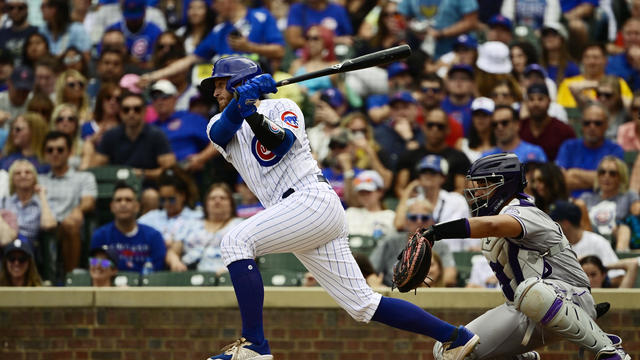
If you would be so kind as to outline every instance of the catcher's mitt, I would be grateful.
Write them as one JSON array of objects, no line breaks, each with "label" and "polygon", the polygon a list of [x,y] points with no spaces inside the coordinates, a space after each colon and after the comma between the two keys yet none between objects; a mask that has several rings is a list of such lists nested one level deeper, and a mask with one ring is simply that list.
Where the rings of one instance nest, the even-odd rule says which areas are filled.
[{"label": "catcher's mitt", "polygon": [[417,288],[424,282],[430,268],[432,254],[433,234],[433,230],[431,227],[427,229],[418,229],[409,239],[405,249],[398,255],[398,262],[394,265],[393,283],[393,287],[397,287],[400,292],[408,292]]}]

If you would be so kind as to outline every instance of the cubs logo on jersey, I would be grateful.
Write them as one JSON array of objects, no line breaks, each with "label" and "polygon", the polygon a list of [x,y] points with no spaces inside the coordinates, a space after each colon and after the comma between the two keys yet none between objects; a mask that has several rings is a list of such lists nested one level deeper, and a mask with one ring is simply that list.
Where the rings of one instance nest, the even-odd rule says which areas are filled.
[{"label": "cubs logo on jersey", "polygon": [[281,118],[283,122],[292,127],[296,129],[299,127],[298,119],[296,114],[290,111],[287,111],[282,114]]},{"label": "cubs logo on jersey", "polygon": [[282,157],[277,155],[269,150],[263,145],[262,145],[258,139],[254,136],[251,143],[251,150],[253,155],[261,166],[265,167],[269,167],[274,165],[279,162]]}]

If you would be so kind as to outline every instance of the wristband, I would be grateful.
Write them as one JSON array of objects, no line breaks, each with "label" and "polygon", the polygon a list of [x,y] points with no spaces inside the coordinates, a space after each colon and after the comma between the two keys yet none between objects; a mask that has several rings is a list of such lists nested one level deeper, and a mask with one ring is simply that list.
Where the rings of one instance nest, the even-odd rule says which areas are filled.
[{"label": "wristband", "polygon": [[467,218],[462,218],[455,220],[451,221],[437,224],[433,225],[434,233],[436,240],[454,238],[470,238],[470,227],[469,222]]}]

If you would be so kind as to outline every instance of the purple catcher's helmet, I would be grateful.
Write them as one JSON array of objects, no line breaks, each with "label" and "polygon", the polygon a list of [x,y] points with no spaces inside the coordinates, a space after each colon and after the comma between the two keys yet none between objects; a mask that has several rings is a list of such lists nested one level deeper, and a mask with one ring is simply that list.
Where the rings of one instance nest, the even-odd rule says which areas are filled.
[{"label": "purple catcher's helmet", "polygon": [[211,76],[201,81],[201,87],[208,93],[212,93],[214,89],[214,83],[215,79],[220,78],[229,77],[226,87],[229,92],[233,92],[233,87],[238,84],[250,79],[263,73],[260,66],[248,58],[240,56],[229,56],[221,58],[214,63],[213,70]]},{"label": "purple catcher's helmet", "polygon": [[[480,158],[473,163],[467,174],[464,194],[470,207],[473,216],[486,216],[498,214],[500,210],[510,199],[523,191],[527,183],[525,176],[525,170],[515,154],[511,153],[501,153]],[[475,194],[479,189],[485,192],[479,195]]]}]

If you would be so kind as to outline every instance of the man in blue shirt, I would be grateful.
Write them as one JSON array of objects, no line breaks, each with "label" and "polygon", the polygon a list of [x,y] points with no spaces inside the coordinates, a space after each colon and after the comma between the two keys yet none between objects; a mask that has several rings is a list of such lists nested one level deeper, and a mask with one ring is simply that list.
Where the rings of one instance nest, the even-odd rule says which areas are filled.
[{"label": "man in blue shirt", "polygon": [[434,58],[437,59],[441,56],[453,50],[453,46],[456,38],[459,35],[467,33],[475,29],[478,24],[478,5],[477,0],[442,0],[438,8],[433,28],[428,28],[428,35],[432,37],[435,41],[435,49]]},{"label": "man in blue shirt", "polygon": [[132,59],[138,62],[144,67],[151,67],[150,62],[154,44],[163,31],[154,23],[145,21],[146,0],[124,0],[122,4],[122,9],[124,20],[116,23],[108,27],[105,31],[108,31],[116,29],[122,31],[126,39],[126,45]]},{"label": "man in blue shirt", "polygon": [[609,56],[605,71],[608,74],[612,74],[624,79],[633,91],[640,89],[640,73],[639,69],[640,57],[640,20],[636,18],[630,18],[624,25],[622,32],[624,42],[625,52],[617,55]]},{"label": "man in blue shirt", "polygon": [[307,30],[314,25],[320,25],[332,31],[336,37],[334,41],[339,44],[351,45],[351,35],[353,35],[353,30],[351,26],[351,21],[346,10],[343,6],[327,0],[307,0],[309,1],[295,3],[291,5],[287,21],[287,27],[285,32],[287,43],[295,50],[304,46],[306,42],[305,35]]},{"label": "man in blue shirt", "polygon": [[150,261],[153,265],[154,271],[165,269],[165,263],[166,247],[161,233],[149,226],[137,223],[136,217],[140,209],[140,204],[133,188],[123,182],[118,182],[115,187],[110,207],[115,220],[99,228],[94,232],[91,242],[91,249],[100,248],[105,245],[110,249],[115,249],[118,255],[117,266],[119,271],[141,272],[145,262]]},{"label": "man in blue shirt", "polygon": [[611,141],[605,138],[605,133],[608,126],[608,112],[602,105],[594,103],[589,105],[584,109],[582,119],[582,126],[583,138],[571,139],[567,140],[561,145],[556,160],[556,164],[564,169],[564,174],[568,190],[572,191],[572,197],[577,198],[580,194],[593,188],[596,177],[596,169],[602,158],[607,155],[613,155],[623,160],[624,154],[623,148]]},{"label": "man in blue shirt", "polygon": [[515,153],[522,163],[526,163],[531,161],[542,162],[546,162],[547,160],[544,150],[540,147],[521,140],[519,136],[519,129],[520,127],[518,114],[511,106],[501,105],[495,108],[492,118],[492,125],[496,140],[497,147],[482,154],[483,157],[489,155],[506,152]]},{"label": "man in blue shirt", "polygon": [[447,74],[446,85],[448,94],[442,102],[441,107],[447,114],[447,115],[455,120],[463,127],[465,136],[468,136],[471,125],[471,104],[473,100],[473,90],[474,86],[473,77],[473,68],[469,65],[463,64],[459,64],[451,67]]}]

